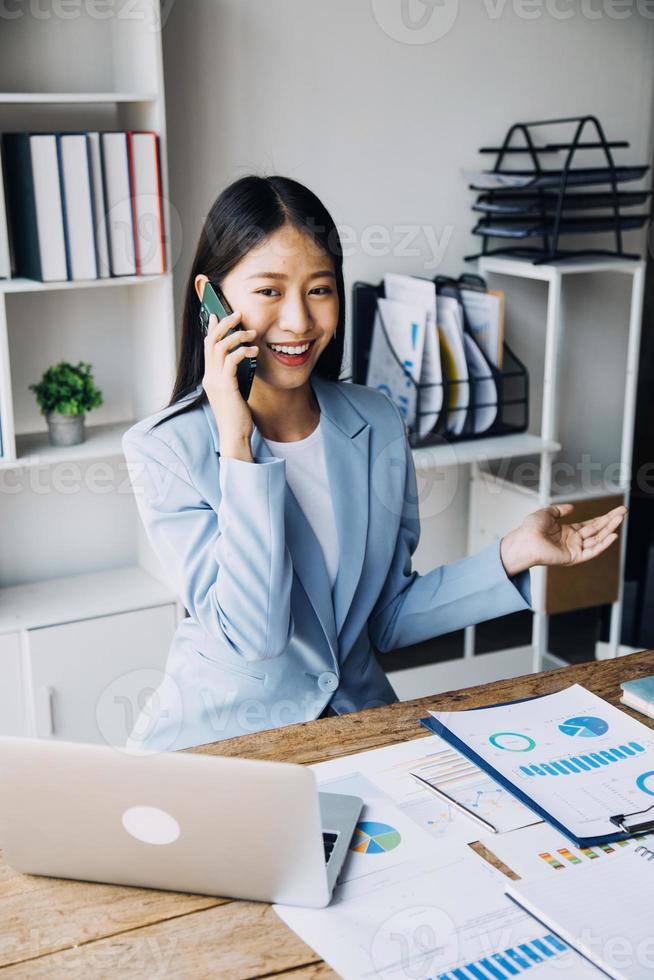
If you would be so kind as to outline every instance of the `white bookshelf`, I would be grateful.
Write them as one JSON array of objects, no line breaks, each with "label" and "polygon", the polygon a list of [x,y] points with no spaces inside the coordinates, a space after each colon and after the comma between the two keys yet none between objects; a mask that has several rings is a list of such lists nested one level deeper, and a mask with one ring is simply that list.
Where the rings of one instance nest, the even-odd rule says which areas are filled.
[{"label": "white bookshelf", "polygon": [[53,447],[49,445],[47,434],[41,431],[25,433],[16,439],[16,460],[3,460],[0,468],[7,470],[31,466],[38,466],[69,462],[98,459],[122,455],[121,439],[124,432],[137,420],[133,419],[114,423],[86,427],[86,440],[82,443],[65,448]]},{"label": "white bookshelf", "polygon": [[[516,453],[500,467],[495,459],[472,461],[469,548],[474,551],[506,533],[536,508],[562,502],[596,504],[601,510],[618,502],[628,503],[630,483],[645,266],[644,262],[610,257],[540,265],[521,260],[492,256],[479,259],[479,271],[492,287],[506,289],[511,310],[512,287],[517,279],[546,284],[545,315],[540,330],[526,328],[511,335],[511,342],[526,345],[517,352],[530,367],[539,363],[543,375],[530,377],[535,404],[530,406],[532,417],[536,415],[542,446],[524,454]],[[624,279],[625,314],[611,329],[617,355],[609,358],[592,319],[565,315],[566,292],[572,285],[591,294],[599,282],[616,282]],[[546,610],[547,568],[531,569],[533,607],[532,670],[540,670],[548,658],[548,616]],[[618,555],[618,596],[612,606],[609,648],[596,651],[596,656],[618,656],[622,614],[624,567],[627,531],[625,522],[621,531]],[[592,433],[594,449],[584,470],[578,432]],[[474,655],[475,627],[466,630],[466,656]],[[592,575],[592,564],[584,567]],[[557,479],[557,466],[563,472]]]},{"label": "white bookshelf", "polygon": [[159,276],[148,275],[142,276],[130,276],[114,277],[106,279],[65,281],[55,281],[41,282],[20,277],[14,277],[10,279],[0,279],[0,293],[45,292],[80,289],[86,290],[96,288],[104,289],[114,287],[144,285],[171,277],[169,272]]},{"label": "white bookshelf", "polygon": [[[426,569],[477,551],[503,536],[533,511],[553,503],[570,502],[603,510],[629,499],[645,262],[606,257],[587,261],[567,261],[558,265],[534,265],[527,261],[496,256],[480,259],[477,269],[491,287],[507,292],[507,342],[530,371],[529,432],[413,449],[421,503],[422,533],[418,560]],[[401,699],[420,696],[426,690],[439,690],[556,667],[564,663],[548,650],[548,569],[535,568],[530,571],[533,610],[531,644],[475,657],[476,628],[466,628],[463,659],[392,671],[388,676]],[[625,303],[623,316],[611,326],[610,351],[597,333],[593,317],[575,315],[575,306],[565,305],[571,291],[582,304],[608,283],[616,290],[622,284]],[[633,651],[619,644],[622,615],[626,522],[617,548],[618,594],[612,605],[609,643],[596,643],[595,656],[601,660]],[[593,465],[587,474],[571,466],[590,441]],[[463,495],[467,504],[453,515],[449,503]],[[529,291],[515,289],[521,280]],[[555,479],[560,466],[564,479]]]},{"label": "white bookshelf", "polygon": [[[0,35],[0,131],[152,130],[159,135],[167,268],[165,275],[41,283],[21,278],[0,280],[0,420],[4,452],[0,464],[0,665],[0,732],[102,741],[107,735],[96,728],[90,708],[112,682],[132,670],[162,669],[172,635],[183,610],[145,538],[132,493],[121,445],[122,433],[136,421],[166,405],[172,392],[176,358],[171,263],[165,102],[158,0],[140,0],[96,17],[94,5],[81,5],[69,19],[51,10],[39,19],[26,8],[21,17],[5,20]],[[86,415],[86,442],[58,449],[49,445],[46,425],[28,385],[38,381],[46,368],[60,360],[91,362],[104,404]],[[101,650],[105,659],[92,667]]]}]

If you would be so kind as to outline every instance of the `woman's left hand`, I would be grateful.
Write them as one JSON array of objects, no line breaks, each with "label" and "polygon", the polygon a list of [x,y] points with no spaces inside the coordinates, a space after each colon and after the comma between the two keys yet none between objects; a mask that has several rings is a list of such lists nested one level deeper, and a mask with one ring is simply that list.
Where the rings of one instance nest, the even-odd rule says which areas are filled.
[{"label": "woman's left hand", "polygon": [[562,523],[561,518],[567,517],[575,508],[571,503],[553,505],[541,509],[527,516],[520,527],[509,532],[501,541],[500,552],[503,565],[508,575],[513,576],[533,566],[539,565],[556,566],[573,566],[595,558],[609,547],[618,537],[616,532],[627,512],[627,507],[619,506],[601,516],[577,523]]}]

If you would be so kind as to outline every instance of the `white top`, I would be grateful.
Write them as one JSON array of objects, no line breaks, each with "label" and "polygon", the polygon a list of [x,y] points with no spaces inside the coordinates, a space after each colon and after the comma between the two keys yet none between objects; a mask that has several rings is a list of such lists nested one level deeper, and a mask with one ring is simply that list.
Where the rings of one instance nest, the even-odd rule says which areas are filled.
[{"label": "white top", "polygon": [[330,581],[333,587],[336,576],[339,561],[337,530],[327,473],[320,421],[315,430],[304,439],[287,442],[281,442],[264,439],[274,457],[286,459],[286,479],[321,545]]}]

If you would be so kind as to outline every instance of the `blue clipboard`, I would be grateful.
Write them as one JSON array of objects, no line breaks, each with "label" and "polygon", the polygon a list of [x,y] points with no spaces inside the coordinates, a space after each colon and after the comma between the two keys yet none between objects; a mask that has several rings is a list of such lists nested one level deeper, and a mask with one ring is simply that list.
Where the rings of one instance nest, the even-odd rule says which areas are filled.
[{"label": "blue clipboard", "polygon": [[[462,755],[471,761],[512,795],[544,820],[557,829],[577,846],[581,848],[628,839],[637,834],[654,830],[654,818],[632,827],[626,827],[626,820],[654,810],[654,806],[633,814],[619,814],[607,818],[622,829],[610,834],[591,837],[577,837],[568,828],[555,818],[459,738],[442,723],[432,716],[420,719],[420,724],[443,739]],[[540,696],[501,703],[508,704],[522,703],[533,700],[537,700]],[[499,704],[484,707],[498,707]]]}]

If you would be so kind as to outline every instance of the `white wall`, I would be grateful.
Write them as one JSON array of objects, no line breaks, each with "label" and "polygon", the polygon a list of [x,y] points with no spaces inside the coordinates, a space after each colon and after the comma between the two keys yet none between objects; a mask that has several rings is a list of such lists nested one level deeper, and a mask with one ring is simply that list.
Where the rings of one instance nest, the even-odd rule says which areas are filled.
[{"label": "white wall", "polygon": [[[165,7],[164,50],[172,205],[181,223],[174,244],[178,321],[183,290],[202,222],[213,200],[228,182],[248,172],[286,174],[306,183],[324,200],[338,225],[350,231],[346,279],[377,281],[386,269],[432,277],[435,273],[456,274],[464,270],[463,256],[478,249],[479,240],[471,236],[473,193],[468,190],[460,168],[489,163],[476,152],[481,144],[496,144],[511,122],[590,112],[599,115],[610,137],[629,139],[633,148],[617,152],[618,161],[647,162],[651,159],[654,20],[616,0],[523,0],[443,0],[423,31],[406,31],[397,19],[398,0],[179,0]],[[577,332],[601,333],[603,346],[620,354],[625,293],[609,284],[592,289],[593,309],[587,314],[586,292],[569,297]],[[615,445],[605,437],[622,392],[610,396],[612,374],[597,378],[594,390],[601,393],[601,425],[594,425],[594,406],[583,423],[569,427],[570,452],[594,451],[610,460]],[[534,284],[509,300],[509,329],[516,336],[524,318],[537,330],[542,311],[542,288]],[[459,530],[463,492],[447,512],[447,526]],[[427,9],[420,0],[410,0],[409,8],[416,19]],[[423,523],[423,542],[438,533],[432,521]],[[630,232],[626,244],[637,251],[644,237]],[[426,39],[433,30],[446,32],[430,43],[406,43]],[[581,355],[577,350],[566,368],[570,374]],[[405,226],[414,228],[407,254]],[[370,240],[378,225],[384,237]]]}]

